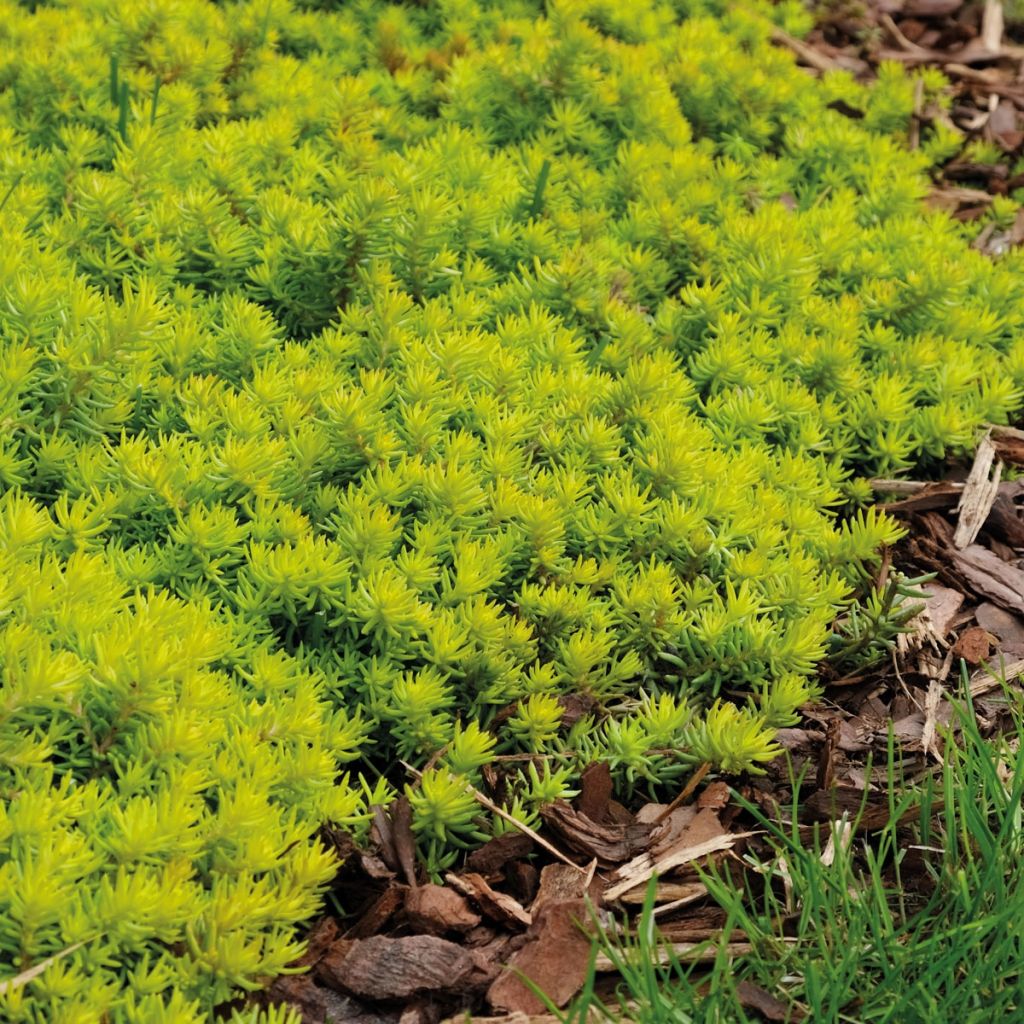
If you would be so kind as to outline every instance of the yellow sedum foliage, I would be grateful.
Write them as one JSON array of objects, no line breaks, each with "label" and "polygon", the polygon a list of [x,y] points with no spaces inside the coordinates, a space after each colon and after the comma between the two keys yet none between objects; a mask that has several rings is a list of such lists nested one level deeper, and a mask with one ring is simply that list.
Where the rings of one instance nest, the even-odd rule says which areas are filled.
[{"label": "yellow sedum foliage", "polygon": [[[371,808],[408,783],[398,759],[429,769],[409,793],[421,853],[433,873],[509,823],[483,812],[465,788],[498,753],[538,755],[508,778],[506,812],[534,824],[544,803],[571,794],[583,764],[606,760],[620,789],[666,795],[702,760],[724,773],[754,770],[777,753],[772,734],[815,694],[819,663],[858,664],[884,651],[904,611],[866,584],[877,550],[899,534],[887,517],[864,511],[867,475],[926,469],[971,445],[979,425],[1017,410],[1024,381],[1024,312],[1018,251],[997,264],[970,250],[961,226],[923,207],[927,167],[957,144],[940,130],[911,154],[900,138],[914,104],[915,82],[893,67],[870,89],[839,74],[814,83],[768,41],[771,17],[798,32],[805,18],[794,4],[748,8],[706,0],[425,0],[421,3],[167,0],[0,1],[0,964],[0,1018],[34,1024],[164,1024],[199,1021],[284,969],[300,952],[294,927],[314,914],[337,865],[317,834],[324,824],[362,833]],[[15,974],[71,949],[25,985]],[[925,72],[923,94],[940,103],[942,82]],[[236,1020],[284,1019],[238,1009]]]}]

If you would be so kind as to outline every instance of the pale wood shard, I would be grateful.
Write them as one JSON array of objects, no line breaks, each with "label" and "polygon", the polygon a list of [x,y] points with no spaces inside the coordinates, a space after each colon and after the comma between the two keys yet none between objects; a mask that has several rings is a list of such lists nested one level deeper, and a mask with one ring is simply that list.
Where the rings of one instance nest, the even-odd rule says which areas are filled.
[{"label": "pale wood shard", "polygon": [[708,895],[708,891],[706,887],[700,884],[693,884],[693,892],[687,896],[665,903],[660,903],[654,907],[652,913],[655,918],[667,915]]},{"label": "pale wood shard", "polygon": [[932,644],[939,648],[948,647],[944,637],[951,631],[953,623],[965,599],[965,595],[959,591],[932,583],[924,586],[920,590],[926,595],[922,611],[907,623],[907,631],[898,635],[896,643],[898,652],[905,657],[927,644]]},{"label": "pale wood shard", "polygon": [[626,823],[599,824],[579,812],[565,800],[558,800],[541,808],[540,813],[546,825],[566,846],[585,855],[590,860],[597,858],[602,865],[608,867],[619,865],[640,851],[648,848],[653,827],[634,820]]},{"label": "pale wood shard", "polygon": [[840,66],[837,62],[820,53],[816,49],[778,28],[774,28],[771,33],[771,38],[773,42],[789,49],[807,65],[822,73],[837,70]]},{"label": "pale wood shard", "polygon": [[[655,903],[659,906],[669,906],[684,905],[706,896],[709,892],[704,884],[695,882],[673,882],[659,881],[655,896]],[[622,903],[637,905],[642,904],[646,898],[645,888],[638,888],[624,893],[620,899]]]},{"label": "pale wood shard", "polygon": [[0,981],[0,996],[6,995],[29,983],[46,971],[51,965],[73,953],[83,946],[85,942],[78,942],[41,961],[37,964],[8,979]]},{"label": "pale wood shard", "polygon": [[586,875],[563,864],[550,864],[542,867],[538,891],[529,909],[530,913],[535,916],[545,904],[583,899],[591,895],[590,891],[598,861],[593,860]]},{"label": "pale wood shard", "polygon": [[987,666],[972,676],[969,682],[969,689],[972,699],[1001,687],[1004,682],[1012,682],[1024,673],[1024,658],[1007,662],[1001,654],[998,663]]},{"label": "pale wood shard", "polygon": [[998,492],[1003,469],[1002,461],[996,459],[996,448],[991,437],[991,432],[987,432],[978,446],[973,465],[961,495],[957,510],[959,516],[953,540],[956,549],[962,550],[974,542],[987,519]]},{"label": "pale wood shard", "polygon": [[1003,50],[1004,18],[1003,6],[1000,0],[986,0],[982,18],[981,33],[981,40],[986,50],[995,55],[1001,54]]},{"label": "pale wood shard", "polygon": [[[666,943],[660,946],[657,953],[657,959],[660,964],[670,963],[673,957],[680,962],[689,963],[703,963],[714,962],[723,950],[727,957],[731,958],[751,954],[754,948],[750,942],[730,942],[720,946],[711,942],[681,942],[679,943]],[[599,954],[595,962],[595,970],[600,973],[616,973],[619,969],[619,964],[604,954]]]},{"label": "pale wood shard", "polygon": [[669,853],[655,863],[647,853],[636,858],[617,872],[618,881],[605,891],[604,896],[606,901],[616,900],[627,892],[645,883],[655,874],[660,875],[700,859],[712,853],[728,850],[740,839],[755,835],[754,831],[743,833],[725,833],[695,845],[682,848]]},{"label": "pale wood shard", "polygon": [[[920,481],[904,479],[872,478],[869,482],[872,489],[879,493],[889,494],[906,497],[915,495],[927,489],[935,487],[935,481]],[[948,485],[955,493],[963,490],[963,484],[949,481]]]},{"label": "pale wood shard", "polygon": [[438,934],[448,931],[467,932],[481,923],[481,917],[471,910],[465,897],[447,887],[429,884],[408,891],[405,903],[406,914],[413,925],[422,931]]},{"label": "pale wood shard", "polygon": [[844,812],[840,820],[832,822],[826,845],[820,856],[821,863],[829,868],[834,862],[838,851],[847,852],[853,837],[854,829],[847,812]]},{"label": "pale wood shard", "polygon": [[936,727],[938,719],[938,709],[943,693],[942,683],[933,679],[929,684],[924,706],[925,719],[922,732],[921,743],[922,749],[926,755],[930,754],[941,764],[943,760],[936,743]]}]

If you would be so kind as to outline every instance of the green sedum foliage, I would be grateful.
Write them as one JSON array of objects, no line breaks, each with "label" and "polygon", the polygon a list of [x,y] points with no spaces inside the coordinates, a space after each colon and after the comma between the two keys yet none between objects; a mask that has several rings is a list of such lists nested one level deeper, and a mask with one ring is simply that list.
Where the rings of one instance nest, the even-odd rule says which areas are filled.
[{"label": "green sedum foliage", "polygon": [[[192,1022],[283,969],[299,953],[293,926],[315,913],[335,863],[316,833],[324,823],[357,832],[407,778],[397,760],[429,768],[410,792],[417,838],[433,872],[509,824],[482,811],[465,788],[494,757],[515,753],[504,806],[524,823],[573,787],[583,762],[606,759],[623,791],[663,789],[705,759],[725,773],[752,769],[775,754],[772,736],[815,691],[815,670],[827,652],[881,650],[892,626],[867,581],[878,548],[898,535],[886,517],[864,511],[867,475],[919,469],[970,446],[978,426],[1018,408],[1024,379],[1024,302],[1019,251],[994,264],[970,249],[959,225],[923,207],[927,167],[958,145],[940,132],[912,153],[901,145],[917,86],[896,68],[869,89],[840,74],[815,83],[769,42],[767,12],[702,0],[428,0],[407,4],[110,0],[0,3],[0,959],[6,977],[76,946],[37,978],[0,993],[0,1017],[16,1022]],[[787,3],[768,12],[794,32],[805,26],[799,8]],[[941,80],[922,74],[924,95],[940,99]]]}]

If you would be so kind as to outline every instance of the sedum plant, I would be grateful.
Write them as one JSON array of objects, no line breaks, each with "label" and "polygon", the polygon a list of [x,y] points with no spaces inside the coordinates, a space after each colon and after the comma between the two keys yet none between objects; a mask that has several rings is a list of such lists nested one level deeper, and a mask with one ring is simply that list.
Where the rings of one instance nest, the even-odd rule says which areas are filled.
[{"label": "sedum plant", "polygon": [[[873,593],[871,566],[899,531],[886,516],[862,512],[867,475],[922,470],[970,447],[980,423],[1004,420],[1022,404],[1024,316],[1017,250],[995,264],[970,248],[962,226],[922,206],[928,166],[958,145],[941,128],[910,152],[901,138],[918,95],[943,103],[941,79],[887,68],[871,88],[838,73],[815,83],[769,42],[771,19],[799,32],[805,17],[795,4],[739,6],[708,0],[431,0],[422,4],[68,0],[31,4],[0,0],[0,955],[7,978],[60,954],[37,978],[0,988],[0,1016],[17,1022],[193,1022],[263,982],[296,958],[295,925],[315,913],[335,865],[316,835],[323,824],[363,830],[371,807],[407,784],[420,851],[434,873],[510,823],[484,812],[467,790],[496,757],[509,755],[504,811],[530,825],[546,802],[572,794],[583,763],[606,760],[621,790],[667,794],[700,761],[722,772],[753,771],[777,753],[771,737],[814,694],[822,658],[857,664],[884,650],[906,609]],[[398,761],[426,771],[410,785]]]}]

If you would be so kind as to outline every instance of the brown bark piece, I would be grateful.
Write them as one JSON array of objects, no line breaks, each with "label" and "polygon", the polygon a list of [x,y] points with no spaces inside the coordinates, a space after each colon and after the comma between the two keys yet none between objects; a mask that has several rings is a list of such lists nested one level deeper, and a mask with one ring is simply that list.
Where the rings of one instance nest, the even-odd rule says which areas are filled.
[{"label": "brown bark piece", "polygon": [[582,694],[568,694],[557,699],[563,711],[561,725],[565,728],[570,728],[587,715],[591,714],[599,707],[596,699],[588,695]]},{"label": "brown bark piece", "polygon": [[900,11],[905,15],[915,17],[919,16],[934,17],[952,14],[962,6],[964,0],[905,0]]},{"label": "brown bark piece", "polygon": [[471,852],[467,859],[467,867],[472,871],[487,876],[493,875],[497,876],[508,862],[527,856],[533,851],[533,843],[529,836],[517,831],[510,831],[492,839],[479,848]]},{"label": "brown bark piece", "polygon": [[795,1022],[803,1019],[803,1014],[791,1012],[790,1007],[761,987],[749,981],[744,980],[737,983],[736,992],[740,1004],[746,1009],[755,1010],[763,1019],[773,1022]]},{"label": "brown bark piece", "polygon": [[669,826],[665,831],[656,835],[649,851],[651,857],[658,859],[677,849],[697,845],[721,835],[724,830],[716,811],[709,808],[700,809],[690,814],[681,828],[674,827],[673,819],[685,808],[678,808],[664,821],[663,826]]},{"label": "brown bark piece", "polygon": [[461,983],[469,977],[477,965],[472,953],[451,942],[433,936],[419,935],[396,938],[379,936],[353,941],[341,940],[330,949],[317,967],[317,975],[327,984],[359,997],[374,1000],[404,999],[423,994],[458,990]]},{"label": "brown bark piece", "polygon": [[983,629],[997,637],[1002,643],[1015,644],[1024,644],[1024,619],[985,601],[976,609],[975,616],[978,623]]},{"label": "brown bark piece", "polygon": [[1019,494],[1006,493],[1001,490],[994,502],[986,526],[986,531],[990,536],[994,536],[999,538],[1012,548],[1024,548],[1024,521],[1018,513],[1014,500]]},{"label": "brown bark piece", "polygon": [[407,887],[394,882],[377,898],[346,933],[346,938],[351,939],[367,938],[378,933],[392,916],[401,908],[406,899]]},{"label": "brown bark piece", "polygon": [[959,636],[952,650],[954,658],[963,658],[970,666],[977,666],[990,657],[992,636],[982,627],[976,626],[967,629]]},{"label": "brown bark piece", "polygon": [[1013,612],[1024,613],[1024,572],[1004,562],[986,548],[973,543],[961,551],[950,550],[949,554],[955,567],[976,593]]},{"label": "brown bark piece", "polygon": [[609,806],[613,791],[611,772],[607,763],[599,762],[589,765],[583,772],[581,778],[581,791],[576,803],[577,810],[598,824],[606,822],[609,815]]},{"label": "brown bark piece", "polygon": [[415,839],[412,832],[412,808],[408,797],[403,794],[392,805],[390,814],[394,849],[400,866],[408,884],[412,886],[416,886],[415,857]]},{"label": "brown bark piece", "polygon": [[273,1005],[288,1004],[300,1012],[302,1021],[317,1024],[328,1021],[332,1024],[399,1024],[399,1012],[387,1012],[369,1008],[350,997],[316,985],[310,975],[287,975],[275,979],[261,1000]]},{"label": "brown bark piece", "polygon": [[620,825],[600,825],[577,811],[564,801],[558,801],[541,809],[541,814],[546,823],[566,845],[590,858],[597,858],[600,863],[606,866],[615,866],[630,858],[648,845],[652,826],[639,823]]},{"label": "brown bark piece", "polygon": [[313,925],[306,937],[306,953],[299,959],[298,964],[309,967],[315,965],[328,949],[339,937],[339,928],[335,919],[330,917],[324,917]]},{"label": "brown bark piece", "polygon": [[717,780],[708,785],[698,798],[697,804],[700,809],[719,811],[726,807],[731,797],[731,793],[729,785],[723,781]]},{"label": "brown bark piece", "polygon": [[469,872],[461,875],[450,873],[446,874],[445,879],[455,889],[474,900],[484,913],[493,920],[515,929],[529,926],[532,922],[532,916],[512,897],[493,889],[481,875]]},{"label": "brown bark piece", "polygon": [[959,591],[932,583],[921,588],[926,595],[925,610],[911,622],[917,624],[918,618],[927,620],[927,625],[935,637],[940,641],[949,633],[953,621],[964,602],[964,595]]},{"label": "brown bark piece", "polygon": [[539,889],[530,909],[535,918],[540,908],[547,904],[590,898],[595,906],[599,903],[603,883],[595,877],[593,872],[582,873],[564,865],[556,864],[549,864],[542,869]]},{"label": "brown bark piece", "polygon": [[481,917],[472,911],[466,899],[450,888],[429,884],[410,890],[406,898],[405,910],[411,924],[418,930],[433,934],[441,934],[448,931],[467,932],[481,923]]},{"label": "brown bark piece", "polygon": [[[885,827],[889,821],[890,811],[887,796],[871,793],[865,797],[863,790],[838,786],[828,791],[818,790],[805,800],[801,809],[801,816],[814,821],[839,821],[845,812],[853,821],[855,830],[859,832],[871,832]],[[915,804],[907,809],[899,820],[900,824],[915,820],[920,814],[920,808]],[[931,807],[932,814],[936,815],[942,812],[942,800],[936,800]]]},{"label": "brown bark piece", "polygon": [[674,847],[697,815],[696,805],[688,804],[669,810],[667,816],[659,817],[656,829],[652,834],[650,845],[647,852],[653,857],[657,857],[667,849]]},{"label": "brown bark piece", "polygon": [[995,142],[1007,152],[1011,152],[1018,148],[1024,139],[1024,133],[1021,132],[1018,112],[1016,107],[1010,100],[1003,98],[998,103],[995,110],[990,115],[985,131],[986,137]]},{"label": "brown bark piece", "polygon": [[374,805],[372,809],[373,820],[370,833],[371,839],[377,848],[380,858],[392,872],[397,872],[400,866],[395,844],[394,832],[391,818],[386,809],[380,805]]},{"label": "brown bark piece", "polygon": [[586,903],[581,899],[546,903],[540,910],[528,933],[526,944],[509,959],[506,971],[499,976],[488,991],[487,998],[492,1007],[511,1013],[538,1014],[545,1009],[544,1004],[524,983],[520,975],[531,980],[555,1005],[564,1006],[581,988],[586,978],[591,946],[590,940],[581,929],[588,921]]},{"label": "brown bark piece", "polygon": [[429,999],[425,1000],[421,999],[407,1005],[402,1010],[398,1024],[437,1024],[441,1015],[438,1007]]},{"label": "brown bark piece", "polygon": [[[537,894],[539,882],[539,873],[534,865],[524,861],[516,861],[509,865],[505,874],[511,894],[525,907],[533,901]],[[579,874],[577,869],[562,865],[575,874]]]},{"label": "brown bark piece", "polygon": [[1024,431],[1013,428],[997,426],[992,428],[991,437],[999,457],[1005,461],[1024,466]]},{"label": "brown bark piece", "polygon": [[647,853],[641,855],[622,867],[612,875],[611,884],[604,892],[604,899],[608,902],[618,899],[626,893],[647,882],[652,875],[663,875],[667,872],[702,859],[708,855],[730,849],[737,842],[750,836],[750,832],[730,834],[725,832],[719,824],[718,834],[713,834],[703,841],[691,843],[688,838],[691,834],[687,830],[673,849],[656,858]]},{"label": "brown bark piece", "polygon": [[833,782],[836,753],[839,747],[842,729],[842,722],[838,719],[830,719],[826,725],[826,740],[819,753],[816,775],[816,785],[819,790],[830,788]]}]

